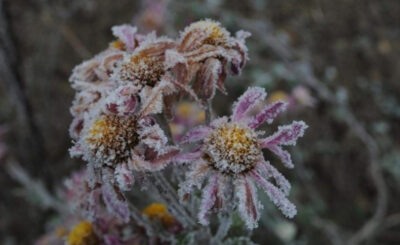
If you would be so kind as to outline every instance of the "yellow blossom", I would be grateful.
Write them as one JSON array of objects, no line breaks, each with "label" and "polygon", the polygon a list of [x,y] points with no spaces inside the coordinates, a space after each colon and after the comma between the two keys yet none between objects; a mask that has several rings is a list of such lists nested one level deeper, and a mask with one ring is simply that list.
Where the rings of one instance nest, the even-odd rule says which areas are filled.
[{"label": "yellow blossom", "polygon": [[173,224],[175,221],[174,217],[168,212],[167,208],[164,204],[160,203],[153,203],[149,205],[142,211],[144,215],[148,216],[151,219],[157,220],[161,221],[162,224],[166,226]]},{"label": "yellow blossom", "polygon": [[71,231],[68,235],[67,240],[67,244],[70,245],[93,245],[98,244],[98,240],[96,235],[95,235],[93,227],[91,223],[87,221],[83,221],[75,225]]}]

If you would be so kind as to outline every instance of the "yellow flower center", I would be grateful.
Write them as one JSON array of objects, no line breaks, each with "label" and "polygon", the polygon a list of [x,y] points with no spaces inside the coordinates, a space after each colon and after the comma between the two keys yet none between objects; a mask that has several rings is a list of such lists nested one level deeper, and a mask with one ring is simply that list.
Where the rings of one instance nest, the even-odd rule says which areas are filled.
[{"label": "yellow flower center", "polygon": [[119,40],[120,39],[116,40],[110,43],[110,47],[112,47],[116,49],[123,50],[125,50],[125,44],[121,41]]},{"label": "yellow flower center", "polygon": [[217,22],[212,21],[208,20],[203,20],[205,21],[199,21],[195,23],[194,23],[190,26],[194,29],[198,29],[206,31],[208,34],[207,38],[203,41],[204,44],[208,44],[218,46],[216,45],[221,45],[226,44],[227,41],[229,37],[229,33],[227,32],[225,28],[221,27],[219,23]]},{"label": "yellow flower center", "polygon": [[175,220],[173,216],[168,212],[167,208],[164,204],[160,203],[153,203],[149,205],[143,210],[143,214],[147,216],[151,219],[155,219],[160,220],[163,224],[167,226],[173,224]]},{"label": "yellow flower center", "polygon": [[121,65],[120,74],[120,79],[127,81],[138,81],[142,84],[146,85],[153,86],[158,82],[164,73],[164,64],[162,58],[158,56],[149,56],[144,52],[140,52],[135,54],[130,58],[129,62],[126,62]]},{"label": "yellow flower center", "polygon": [[98,244],[98,240],[96,235],[95,235],[93,227],[91,223],[87,221],[82,221],[75,226],[68,235],[67,240],[67,244],[70,245],[93,245]]},{"label": "yellow flower center", "polygon": [[89,129],[85,140],[96,159],[108,164],[118,163],[126,161],[130,157],[131,151],[138,143],[138,136],[136,132],[136,118],[134,117],[111,115],[104,115],[95,120]]},{"label": "yellow flower center", "polygon": [[212,132],[205,140],[206,149],[207,153],[206,158],[213,168],[227,174],[238,174],[252,169],[258,160],[262,158],[262,153],[259,146],[256,133],[251,129],[236,123],[226,123]]}]

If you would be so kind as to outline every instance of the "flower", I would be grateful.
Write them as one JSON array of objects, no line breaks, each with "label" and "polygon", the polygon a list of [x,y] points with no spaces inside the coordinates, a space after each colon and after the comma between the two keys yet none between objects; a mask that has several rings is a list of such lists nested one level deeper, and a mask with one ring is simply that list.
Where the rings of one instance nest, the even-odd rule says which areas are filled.
[{"label": "flower", "polygon": [[249,33],[242,31],[237,32],[235,38],[218,22],[207,19],[191,23],[181,34],[177,45],[176,52],[167,52],[167,60],[170,60],[170,66],[174,68],[174,64],[180,64],[179,73],[187,74],[184,76],[176,75],[183,78],[178,80],[183,84],[188,84],[194,79],[192,86],[196,95],[204,101],[210,100],[215,94],[216,88],[225,93],[224,81],[228,73],[238,75],[248,59],[247,54],[247,49],[245,43],[245,39],[251,35]]},{"label": "flower", "polygon": [[94,245],[98,244],[98,239],[94,231],[93,227],[91,223],[87,221],[81,221],[81,222],[74,226],[73,228],[68,235],[66,243],[69,245]]},{"label": "flower", "polygon": [[177,147],[168,145],[168,140],[160,126],[156,122],[152,116],[148,114],[154,111],[154,107],[160,105],[149,102],[155,99],[151,96],[147,96],[142,90],[140,99],[141,103],[139,108],[136,97],[131,94],[135,92],[135,86],[128,85],[121,87],[100,101],[96,107],[86,114],[82,124],[82,129],[78,139],[70,150],[72,156],[82,157],[87,163],[88,187],[94,199],[100,194],[108,210],[124,222],[128,222],[130,218],[128,204],[123,192],[131,189],[134,183],[134,172],[158,171],[168,165],[179,151]]},{"label": "flower", "polygon": [[[265,191],[271,200],[282,212],[285,216],[292,218],[296,213],[296,207],[286,198],[290,189],[290,184],[263,156],[263,149],[268,149],[278,156],[287,167],[293,167],[289,153],[281,148],[285,145],[294,145],[299,137],[302,137],[307,126],[303,121],[296,121],[289,125],[279,127],[278,131],[267,137],[263,136],[264,132],[255,130],[265,122],[271,123],[278,114],[286,109],[287,103],[280,101],[275,102],[266,106],[255,115],[250,117],[249,112],[265,99],[266,95],[264,89],[257,87],[251,87],[243,94],[233,106],[233,112],[231,116],[216,119],[207,126],[200,126],[191,130],[183,139],[181,143],[196,143],[198,147],[192,152],[180,154],[175,161],[191,163],[191,169],[187,175],[186,180],[180,184],[180,196],[184,199],[191,191],[194,186],[201,187],[203,182],[208,181],[202,191],[202,198],[198,216],[199,222],[205,225],[209,223],[207,216],[210,211],[225,202],[231,202],[226,197],[225,193],[229,191],[229,186],[233,185],[239,213],[249,229],[257,227],[257,222],[260,216],[259,211],[262,207],[257,198],[255,184]],[[277,186],[272,183],[270,179],[274,180]]]}]

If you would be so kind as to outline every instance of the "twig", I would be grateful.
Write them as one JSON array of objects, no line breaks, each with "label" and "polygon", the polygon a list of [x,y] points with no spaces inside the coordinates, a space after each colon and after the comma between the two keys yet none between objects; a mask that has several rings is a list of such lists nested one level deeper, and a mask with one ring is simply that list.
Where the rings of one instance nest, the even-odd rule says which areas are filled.
[{"label": "twig", "polygon": [[25,188],[25,192],[31,194],[38,196],[41,203],[42,207],[47,208],[51,208],[61,213],[66,212],[64,205],[49,192],[40,181],[33,179],[15,160],[10,160],[5,166],[8,173],[12,178],[18,182]]}]

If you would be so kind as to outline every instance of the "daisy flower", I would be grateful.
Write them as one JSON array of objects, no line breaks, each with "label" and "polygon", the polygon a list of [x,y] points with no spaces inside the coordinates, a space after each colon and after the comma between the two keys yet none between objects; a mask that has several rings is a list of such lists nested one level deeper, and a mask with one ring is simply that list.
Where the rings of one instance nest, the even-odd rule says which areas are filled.
[{"label": "daisy flower", "polygon": [[104,202],[109,210],[124,221],[129,221],[129,208],[122,191],[130,190],[134,183],[134,172],[159,171],[168,165],[180,150],[176,147],[168,144],[168,140],[164,132],[151,115],[153,104],[147,101],[152,100],[151,96],[141,97],[140,108],[133,94],[135,86],[122,86],[98,103],[97,107],[85,114],[85,119],[78,139],[70,150],[71,156],[82,157],[87,163],[88,185],[94,193],[100,188]]},{"label": "daisy flower", "polygon": [[279,127],[278,131],[269,136],[263,136],[264,132],[255,130],[265,122],[271,123],[278,114],[286,109],[287,103],[279,101],[267,105],[254,115],[250,112],[254,111],[267,95],[263,88],[251,87],[243,94],[233,106],[233,114],[229,117],[224,117],[213,120],[208,126],[200,126],[191,130],[183,139],[182,143],[195,143],[197,146],[195,151],[184,153],[177,157],[176,161],[191,163],[191,169],[188,173],[185,181],[181,183],[179,192],[182,199],[186,198],[195,186],[201,188],[203,183],[206,182],[202,194],[198,217],[201,224],[205,225],[209,224],[208,215],[212,209],[228,204],[232,200],[227,200],[226,195],[229,191],[234,191],[236,208],[249,229],[256,228],[260,215],[259,211],[262,206],[257,198],[256,185],[268,195],[270,199],[282,212],[286,216],[290,218],[294,217],[296,213],[296,208],[287,198],[290,188],[290,184],[284,176],[264,158],[263,149],[267,149],[277,155],[282,161],[286,167],[293,168],[290,154],[281,147],[285,145],[294,145],[299,137],[302,137],[307,126],[303,121],[295,121],[289,125]]}]

